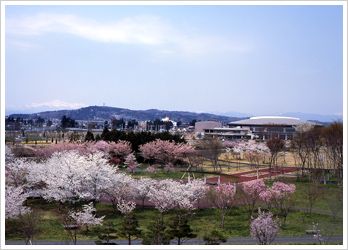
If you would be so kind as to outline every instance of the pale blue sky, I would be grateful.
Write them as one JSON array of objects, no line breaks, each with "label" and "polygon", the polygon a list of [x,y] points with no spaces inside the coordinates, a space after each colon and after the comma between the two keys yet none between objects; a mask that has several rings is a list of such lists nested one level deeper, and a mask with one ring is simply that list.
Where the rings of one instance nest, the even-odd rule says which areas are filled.
[{"label": "pale blue sky", "polygon": [[341,114],[343,109],[342,58],[342,6],[7,6],[6,11],[6,111],[58,109],[92,105],[103,105],[135,109],[147,109],[151,108],[205,112],[225,112],[232,111],[260,115],[290,112],[299,112],[325,114]]}]

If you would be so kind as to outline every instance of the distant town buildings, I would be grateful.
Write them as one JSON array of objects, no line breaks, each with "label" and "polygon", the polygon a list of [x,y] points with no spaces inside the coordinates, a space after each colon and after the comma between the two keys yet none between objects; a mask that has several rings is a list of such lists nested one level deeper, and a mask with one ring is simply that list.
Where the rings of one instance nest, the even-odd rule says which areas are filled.
[{"label": "distant town buildings", "polygon": [[64,133],[86,133],[90,131],[96,134],[101,134],[104,128],[136,132],[147,131],[156,133],[166,131],[183,135],[187,138],[197,139],[206,138],[218,138],[224,140],[246,139],[247,140],[252,139],[267,140],[270,138],[277,137],[284,140],[290,140],[294,137],[297,127],[302,124],[313,125],[317,124],[292,117],[270,116],[263,116],[255,117],[228,123],[225,127],[221,122],[215,121],[193,121],[189,123],[176,122],[167,116],[160,119],[142,121],[134,120],[125,120],[122,118],[117,118],[113,117],[108,120],[97,119],[91,120],[76,120],[73,127],[63,127],[61,119],[53,119],[45,120],[39,117],[32,119],[6,117],[6,137],[18,140],[28,140],[28,135],[45,138],[47,141],[51,136],[51,140],[64,135]]}]

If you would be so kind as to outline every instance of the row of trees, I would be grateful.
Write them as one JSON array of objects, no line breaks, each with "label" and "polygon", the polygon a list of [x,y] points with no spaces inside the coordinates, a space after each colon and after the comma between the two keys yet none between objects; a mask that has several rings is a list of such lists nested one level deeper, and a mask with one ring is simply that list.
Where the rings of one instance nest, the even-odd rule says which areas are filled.
[{"label": "row of trees", "polygon": [[[136,203],[144,205],[144,201],[148,200],[158,211],[158,216],[152,227],[143,234],[144,243],[153,244],[168,244],[170,239],[177,238],[177,243],[181,244],[183,239],[196,237],[189,225],[190,214],[198,207],[198,202],[207,196],[211,202],[221,213],[221,227],[223,227],[226,212],[236,201],[236,185],[222,184],[216,187],[208,188],[203,181],[195,180],[184,183],[167,179],[159,181],[147,178],[135,179],[126,174],[118,172],[116,168],[108,163],[108,156],[101,151],[85,154],[81,154],[77,151],[54,152],[49,158],[38,162],[14,158],[9,151],[6,155],[6,218],[19,218],[24,220],[24,215],[35,212],[24,205],[28,196],[38,196],[56,204],[59,208],[65,229],[70,232],[76,244],[76,232],[81,229],[100,225],[105,218],[95,216],[95,204],[103,199],[109,200],[113,205],[115,212],[119,211],[123,216],[123,224],[119,230],[128,239],[130,245],[132,239],[139,237],[140,232],[134,211]],[[284,193],[292,193],[294,188],[281,183],[275,184],[270,188],[259,182],[249,183],[249,189],[258,189],[261,185],[263,192],[272,193],[266,197],[269,204],[273,204],[273,199],[278,200],[287,197]],[[165,224],[164,218],[173,209],[176,215],[171,219],[169,224]],[[252,197],[251,191],[243,188],[245,195]],[[84,204],[80,210],[80,204]]]},{"label": "row of trees", "polygon": [[181,136],[177,134],[172,134],[168,132],[155,133],[147,132],[141,131],[143,132],[137,132],[129,131],[131,132],[115,130],[114,128],[111,132],[108,128],[105,128],[100,136],[94,136],[93,132],[88,131],[85,138],[85,141],[95,141],[102,140],[110,142],[116,142],[120,140],[126,141],[130,142],[134,151],[137,152],[139,151],[139,146],[146,143],[153,141],[157,139],[164,140],[173,141],[177,143],[185,143],[185,139]]},{"label": "row of trees", "polygon": [[189,160],[197,152],[190,145],[183,143],[176,143],[173,141],[162,140],[156,139],[156,140],[143,144],[139,146],[139,152],[137,153],[132,150],[132,146],[130,142],[120,140],[116,142],[108,142],[104,141],[77,143],[65,143],[53,144],[42,147],[32,148],[24,147],[19,150],[15,147],[15,152],[17,156],[35,156],[41,159],[46,159],[51,156],[56,152],[73,151],[77,151],[79,154],[84,155],[92,154],[98,152],[102,152],[108,155],[109,162],[119,166],[122,165],[126,166],[132,173],[138,165],[137,161],[146,161],[153,167],[154,165],[164,167],[168,170],[171,170],[178,162],[187,164]]},{"label": "row of trees", "polygon": [[[134,179],[123,173],[118,173],[116,169],[108,163],[105,155],[100,152],[87,155],[82,155],[75,151],[66,151],[59,153],[55,153],[49,158],[43,162],[26,161],[15,159],[8,163],[6,169],[7,175],[6,212],[7,218],[15,218],[22,214],[31,212],[23,204],[27,197],[35,195],[42,197],[48,201],[55,202],[60,208],[65,227],[71,234],[76,244],[76,231],[86,226],[100,225],[103,218],[98,218],[93,215],[94,210],[93,205],[104,197],[112,202],[115,210],[124,214],[124,222],[122,231],[129,240],[130,245],[132,238],[138,236],[137,220],[132,212],[135,207],[135,201],[148,199],[159,212],[159,228],[166,228],[163,218],[165,213],[171,210],[179,210],[178,216],[166,231],[175,230],[170,234],[177,237],[180,245],[182,231],[175,233],[177,229],[183,226],[187,227],[187,215],[196,208],[196,203],[205,194],[205,184],[201,181],[194,181],[187,183],[182,183],[170,180],[157,181],[149,179]],[[152,235],[151,243],[156,244],[158,235]],[[80,203],[86,204],[81,212],[77,208]],[[165,238],[159,242],[164,244]],[[158,234],[164,233],[159,229]],[[14,195],[18,200],[13,200]],[[151,238],[148,234],[147,239]]]},{"label": "row of trees", "polygon": [[333,171],[336,178],[339,183],[342,181],[343,175],[343,123],[336,122],[326,127],[313,127],[303,126],[298,128],[297,134],[292,141],[292,149],[297,158],[302,170],[303,175],[306,169],[310,173],[310,178],[314,181],[318,181],[321,176],[322,178],[323,169],[327,169]]}]

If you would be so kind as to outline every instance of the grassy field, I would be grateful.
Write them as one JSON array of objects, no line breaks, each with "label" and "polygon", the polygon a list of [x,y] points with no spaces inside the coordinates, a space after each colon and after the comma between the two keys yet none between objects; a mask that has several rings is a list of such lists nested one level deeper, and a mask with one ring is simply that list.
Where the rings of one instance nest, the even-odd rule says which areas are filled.
[{"label": "grassy field", "polygon": [[[290,236],[297,236],[304,235],[306,230],[310,229],[313,222],[318,223],[323,235],[342,235],[342,221],[339,219],[334,219],[330,216],[326,215],[315,214],[309,215],[303,212],[291,212],[288,217],[286,225],[281,225],[281,229],[279,235]],[[43,206],[39,209],[42,219],[40,226],[40,233],[34,239],[41,240],[64,241],[69,240],[69,236],[60,222],[59,215],[55,209],[48,209]],[[220,218],[218,210],[214,209],[201,209],[194,212],[189,221],[192,228],[199,238],[202,238],[206,232],[219,228]],[[231,208],[227,215],[223,232],[228,237],[249,236],[249,223],[247,214],[243,208],[239,207]],[[136,216],[139,221],[139,225],[143,232],[151,225],[158,215],[158,212],[154,209],[136,209]],[[105,222],[111,221],[115,224],[116,228],[120,227],[122,219],[122,215],[115,213],[110,205],[102,204],[97,205],[98,215],[105,215]],[[16,223],[9,222],[7,225],[6,235],[6,239],[19,240],[24,238],[15,231]],[[93,240],[97,240],[97,235],[94,231],[88,232],[82,231],[78,236],[78,240],[88,239]],[[165,215],[165,221],[168,222],[174,216],[174,212]]]},{"label": "grassy field", "polygon": [[[303,182],[295,182],[297,189],[294,196],[294,209],[288,216],[286,224],[281,225],[280,235],[287,236],[297,236],[304,235],[306,230],[311,229],[313,223],[319,223],[319,227],[323,235],[327,236],[336,235],[342,235],[343,231],[342,219],[340,216],[332,217],[329,204],[333,202],[332,197],[337,197],[341,194],[339,187],[331,185],[321,185],[321,191],[322,193],[314,204],[314,209],[311,215],[296,208],[306,208],[307,203],[304,193],[309,183]],[[67,241],[71,238],[63,228],[57,207],[52,203],[48,203],[41,200],[33,200],[27,203],[41,215],[40,233],[34,238],[38,240]],[[219,228],[220,219],[219,210],[211,208],[197,210],[190,216],[189,223],[197,237],[202,238],[204,234],[214,229]],[[226,216],[225,227],[223,231],[226,237],[249,236],[249,222],[246,210],[242,207],[235,207],[230,209]],[[158,213],[155,209],[149,208],[142,209],[138,207],[135,211],[141,229],[144,233],[157,217]],[[120,227],[122,219],[122,215],[114,211],[111,205],[98,203],[97,206],[97,216],[105,216],[105,222],[110,221],[114,223],[116,228]],[[6,239],[19,240],[23,239],[16,229],[16,222],[12,220],[6,220]],[[78,236],[78,240],[88,239],[97,240],[97,228],[88,232],[82,231]],[[175,210],[165,215],[165,221],[169,221],[175,214]],[[336,206],[340,206],[339,201]]]},{"label": "grassy field", "polygon": [[[152,173],[145,171],[148,166],[148,164],[146,164],[142,163],[139,168],[139,171],[136,172],[131,174],[134,178],[146,177],[156,179],[168,179],[168,178],[177,180],[182,179],[182,177],[186,171],[186,168],[183,168],[175,167],[174,171],[167,171],[162,168],[156,170],[156,172]],[[217,176],[212,174],[207,174],[195,172],[191,172],[191,178],[193,173],[195,178],[202,178],[206,177]],[[122,171],[126,173],[128,173],[126,169],[119,169]],[[188,179],[187,178],[187,172],[184,178]]]}]

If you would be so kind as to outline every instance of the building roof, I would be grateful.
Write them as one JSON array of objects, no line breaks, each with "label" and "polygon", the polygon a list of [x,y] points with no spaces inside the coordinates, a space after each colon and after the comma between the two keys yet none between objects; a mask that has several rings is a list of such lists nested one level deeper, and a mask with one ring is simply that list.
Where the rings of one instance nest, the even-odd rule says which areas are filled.
[{"label": "building roof", "polygon": [[280,125],[289,125],[294,126],[306,123],[312,123],[304,120],[300,120],[299,118],[290,117],[272,116],[260,116],[258,117],[252,117],[249,119],[241,120],[228,123],[231,125]]},{"label": "building roof", "polygon": [[208,130],[223,131],[249,131],[249,128],[234,127],[232,128],[223,127],[221,128],[217,127],[219,128],[208,128],[203,130]]},{"label": "building roof", "polygon": [[212,121],[200,121],[195,123],[195,132],[197,133],[205,131],[203,130],[206,129],[210,129],[218,127],[222,127],[222,124],[220,122]]}]

